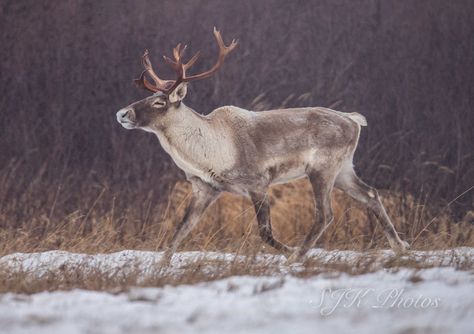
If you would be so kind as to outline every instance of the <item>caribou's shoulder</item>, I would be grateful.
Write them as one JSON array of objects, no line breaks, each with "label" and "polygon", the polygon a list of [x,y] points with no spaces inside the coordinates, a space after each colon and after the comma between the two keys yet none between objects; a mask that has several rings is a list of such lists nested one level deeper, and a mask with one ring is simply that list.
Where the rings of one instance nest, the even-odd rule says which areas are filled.
[{"label": "caribou's shoulder", "polygon": [[234,115],[250,115],[254,113],[250,111],[236,106],[229,105],[227,106],[222,106],[216,109],[211,113],[210,112],[209,116],[215,116],[227,114]]},{"label": "caribou's shoulder", "polygon": [[223,106],[216,109],[207,116],[213,122],[228,124],[245,124],[255,116],[254,112],[241,108],[234,106]]}]

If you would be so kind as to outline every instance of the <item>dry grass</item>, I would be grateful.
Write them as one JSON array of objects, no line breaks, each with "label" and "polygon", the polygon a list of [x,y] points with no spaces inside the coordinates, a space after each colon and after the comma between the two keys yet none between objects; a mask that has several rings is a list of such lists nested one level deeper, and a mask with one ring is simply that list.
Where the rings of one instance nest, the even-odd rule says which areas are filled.
[{"label": "dry grass", "polygon": [[[43,205],[25,211],[22,220],[18,220],[6,209],[1,216],[4,228],[0,230],[0,255],[16,252],[33,252],[57,249],[86,253],[109,252],[127,249],[160,250],[183,215],[191,190],[188,182],[180,181],[170,190],[168,203],[154,202],[151,193],[144,202],[138,194],[135,201],[120,202],[110,189],[104,188],[96,190],[96,196],[89,206],[69,212],[63,211],[64,205],[59,201],[68,199],[54,194],[46,194],[45,198],[51,198],[50,207]],[[197,283],[239,275],[283,275],[280,265],[256,260],[256,256],[262,253],[277,253],[262,242],[256,230],[255,212],[249,200],[225,193],[206,213],[199,225],[183,243],[181,250],[199,250],[229,252],[246,255],[244,261],[223,262],[201,259],[187,265],[177,274],[173,272],[162,272],[158,265],[156,275],[143,280],[139,271],[133,271],[126,275],[105,275],[99,271],[85,272],[80,268],[66,268],[33,278],[29,272],[17,272],[13,274],[4,268],[0,270],[0,292],[34,293],[40,291],[67,290],[75,288],[121,292],[132,286],[159,286]],[[348,262],[336,257],[330,260],[314,257],[305,262],[303,268],[290,274],[302,277],[317,275],[363,274],[383,268],[395,270],[401,267],[419,269],[436,266],[441,263],[411,258],[390,257],[380,262],[378,249],[389,247],[376,221],[357,203],[341,192],[334,190],[333,201],[335,220],[321,238],[319,246],[328,249],[340,249],[363,250],[360,256]],[[441,249],[463,246],[474,246],[474,225],[467,221],[453,222],[448,208],[434,208],[416,201],[413,196],[382,192],[382,199],[398,230],[405,240],[413,243],[412,248],[424,250]],[[306,179],[287,184],[272,187],[270,191],[274,229],[277,238],[291,245],[300,245],[313,220],[314,210],[311,187]],[[447,265],[462,269],[473,269],[473,263],[453,257]],[[27,198],[28,203],[34,202],[32,198]]]},{"label": "dry grass", "polygon": [[[170,191],[168,202],[162,203],[154,201],[152,193],[144,198],[132,193],[130,201],[119,201],[117,195],[105,187],[95,190],[96,196],[90,199],[88,207],[76,208],[69,213],[61,200],[69,201],[68,196],[52,192],[37,200],[42,202],[35,206],[35,190],[24,201],[29,204],[19,216],[17,208],[22,206],[22,198],[12,204],[12,210],[5,206],[0,213],[0,254],[41,251],[56,249],[85,253],[108,252],[126,249],[160,250],[168,239],[174,227],[182,216],[190,196],[190,185],[181,180]],[[425,203],[419,203],[411,195],[382,192],[382,199],[402,238],[412,243],[413,249],[442,249],[460,246],[474,246],[474,225],[468,221],[470,217],[466,215],[465,221],[454,222],[448,208],[434,208]],[[256,230],[255,213],[249,200],[225,193],[206,213],[201,222],[182,245],[182,250],[211,250],[253,254],[261,251],[274,252],[260,240]],[[336,190],[333,194],[335,221],[326,231],[320,241],[319,246],[329,249],[350,249],[359,250],[387,248],[387,243],[375,218],[357,203],[344,194]],[[314,209],[310,185],[305,179],[292,183],[273,187],[270,192],[274,229],[276,237],[291,245],[300,245],[313,221]]]}]

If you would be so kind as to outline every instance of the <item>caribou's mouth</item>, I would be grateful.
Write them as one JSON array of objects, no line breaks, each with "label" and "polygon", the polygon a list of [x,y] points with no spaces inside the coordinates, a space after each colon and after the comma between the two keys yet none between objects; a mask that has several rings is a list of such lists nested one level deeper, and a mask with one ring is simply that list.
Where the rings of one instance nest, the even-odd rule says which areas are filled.
[{"label": "caribou's mouth", "polygon": [[136,124],[132,122],[123,120],[119,120],[119,123],[126,129],[132,129],[136,128]]}]

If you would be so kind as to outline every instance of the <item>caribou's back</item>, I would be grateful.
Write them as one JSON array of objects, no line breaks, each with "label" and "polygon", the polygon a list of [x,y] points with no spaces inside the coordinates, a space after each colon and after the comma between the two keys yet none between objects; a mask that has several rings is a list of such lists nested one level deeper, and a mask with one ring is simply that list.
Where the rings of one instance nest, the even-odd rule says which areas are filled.
[{"label": "caribou's back", "polygon": [[283,109],[255,112],[231,106],[227,106],[217,109],[209,115],[209,121],[217,126],[226,126],[233,137],[233,141],[236,145],[237,157],[235,166],[225,175],[236,182],[242,182],[252,184],[263,177],[264,183],[275,183],[286,182],[304,176],[306,168],[310,166],[333,164],[351,155],[357,143],[360,127],[353,118],[353,114],[346,114],[324,108],[303,108]]}]

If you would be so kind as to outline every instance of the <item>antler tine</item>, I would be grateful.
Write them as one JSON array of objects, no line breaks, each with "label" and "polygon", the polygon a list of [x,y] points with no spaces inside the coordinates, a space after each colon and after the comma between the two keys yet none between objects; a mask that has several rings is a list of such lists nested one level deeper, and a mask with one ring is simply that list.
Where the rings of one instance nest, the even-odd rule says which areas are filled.
[{"label": "antler tine", "polygon": [[143,71],[138,79],[134,79],[134,82],[137,87],[148,90],[155,93],[156,92],[158,91],[157,87],[148,82],[148,81],[145,76],[145,75],[147,72],[147,70],[146,70],[144,71]]},{"label": "antler tine", "polygon": [[184,66],[183,65],[180,59],[176,60],[178,61],[173,60],[170,58],[166,56],[163,56],[164,61],[171,67],[172,67],[173,70],[178,71],[179,71],[180,68]]},{"label": "antler tine", "polygon": [[149,51],[147,50],[146,49],[142,58],[142,63],[146,71],[155,82],[157,86],[162,86],[167,84],[166,80],[161,80],[158,76],[154,71],[149,58]]},{"label": "antler tine", "polygon": [[214,66],[209,70],[199,74],[194,75],[187,77],[185,77],[183,81],[188,82],[192,81],[206,78],[211,76],[223,65],[225,57],[237,46],[238,42],[234,39],[229,46],[226,46],[219,31],[215,27],[213,32],[217,43],[219,48],[219,52],[218,59]]},{"label": "antler tine", "polygon": [[176,73],[176,80],[171,80],[167,82],[172,83],[172,85],[167,88],[165,92],[165,93],[169,93],[173,91],[176,87],[184,81],[185,75],[185,69],[186,71],[185,65],[182,64],[180,56],[177,61],[173,61],[173,60],[166,56],[163,56],[164,59],[166,63],[167,63],[173,68]]},{"label": "antler tine", "polygon": [[193,66],[198,59],[200,55],[200,51],[199,51],[185,64],[183,64],[185,70],[189,69],[192,65]]},{"label": "antler tine", "polygon": [[185,80],[185,76],[186,70],[190,68],[198,59],[200,53],[198,51],[187,63],[183,64],[182,60],[182,56],[188,45],[185,45],[181,50],[181,42],[173,49],[173,55],[175,60],[173,60],[167,56],[163,56],[165,62],[173,68],[177,75],[177,79],[173,83],[166,91],[171,92],[181,83]]},{"label": "antler tine", "polygon": [[185,45],[182,49],[181,47],[181,43],[180,43],[174,48],[173,49],[173,55],[175,59],[176,62],[179,62],[181,59],[183,54],[187,47],[187,45]]},{"label": "antler tine", "polygon": [[197,52],[188,62],[184,64],[182,63],[183,55],[186,49],[187,49],[187,45],[185,45],[182,49],[181,47],[181,43],[179,43],[173,50],[174,61],[167,57],[164,57],[166,62],[171,65],[174,68],[180,65],[177,64],[181,64],[184,66],[184,70],[186,70],[193,66],[194,64],[197,60],[201,52]]},{"label": "antler tine", "polygon": [[[168,91],[167,87],[169,87],[170,83],[174,83],[174,81],[163,80],[159,78],[153,69],[149,57],[149,51],[146,49],[142,57],[142,64],[145,69],[141,74],[139,78],[134,80],[134,83],[139,87],[150,91],[154,93],[160,91],[167,93]],[[150,83],[146,78],[146,73],[154,80],[154,84]]]},{"label": "antler tine", "polygon": [[220,55],[223,54],[224,56],[231,52],[237,45],[237,42],[234,38],[232,41],[230,45],[228,46],[225,45],[219,30],[218,32],[215,26],[213,32],[213,33],[217,42],[219,47],[219,51]]}]

